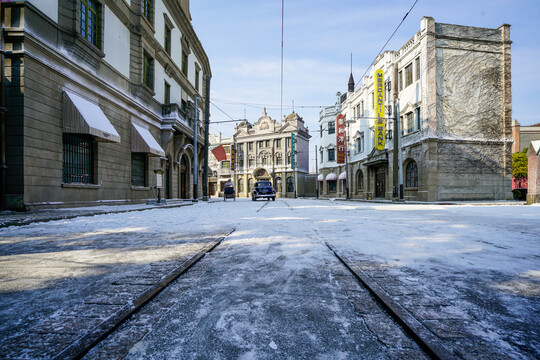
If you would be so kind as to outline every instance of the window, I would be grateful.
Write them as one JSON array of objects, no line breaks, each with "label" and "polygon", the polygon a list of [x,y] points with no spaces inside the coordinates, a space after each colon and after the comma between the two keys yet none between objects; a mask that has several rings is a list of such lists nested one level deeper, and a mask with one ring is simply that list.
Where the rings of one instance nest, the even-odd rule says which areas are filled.
[{"label": "window", "polygon": [[418,171],[416,162],[414,160],[410,162],[409,163],[406,168],[406,187],[418,187]]},{"label": "window", "polygon": [[276,154],[276,165],[282,165],[282,157],[280,153]]},{"label": "window", "polygon": [[170,55],[171,53],[171,30],[166,24],[165,27],[165,32],[164,37],[165,35],[164,42],[164,46],[166,53]]},{"label": "window", "polygon": [[406,87],[412,84],[413,80],[413,64],[411,63],[405,67],[405,87]]},{"label": "window", "polygon": [[322,138],[323,134],[323,128],[321,124],[320,126],[320,135]]},{"label": "window", "polygon": [[281,139],[276,139],[275,142],[277,148],[281,148]]},{"label": "window", "polygon": [[421,124],[420,111],[420,107],[419,107],[415,109],[417,131],[421,129]]},{"label": "window", "polygon": [[248,143],[248,150],[251,151],[253,150],[253,142],[249,142],[251,143]]},{"label": "window", "polygon": [[248,192],[252,192],[253,188],[253,178],[249,178],[248,181]]},{"label": "window", "polygon": [[335,121],[331,121],[329,122],[328,123],[328,134],[335,134]]},{"label": "window", "polygon": [[328,161],[335,161],[335,149],[328,149]]},{"label": "window", "polygon": [[195,75],[195,87],[196,91],[199,91],[199,85],[200,85],[199,83],[200,71],[197,69],[196,68]]},{"label": "window", "polygon": [[360,116],[364,116],[364,101],[361,101],[360,106]]},{"label": "window", "polygon": [[322,148],[320,151],[320,163],[324,162],[323,161],[323,153],[324,155]]},{"label": "window", "polygon": [[131,153],[131,186],[138,186],[142,187],[146,186],[147,162],[146,160],[147,156],[145,153]]},{"label": "window", "polygon": [[254,162],[253,156],[252,158],[251,156],[248,160],[248,166],[249,168],[253,168]]},{"label": "window", "polygon": [[98,20],[98,3],[94,0],[81,0],[80,7],[80,34],[91,43],[97,47],[99,47]]},{"label": "window", "polygon": [[263,141],[258,141],[257,143],[257,147],[260,148],[264,147],[263,146]]},{"label": "window", "polygon": [[362,132],[357,139],[357,153],[362,153],[364,150],[364,135]]},{"label": "window", "polygon": [[221,168],[224,169],[230,169],[230,161],[222,161],[221,164]]},{"label": "window", "polygon": [[238,160],[238,166],[241,170],[244,166],[244,162],[243,155],[239,155]]},{"label": "window", "polygon": [[412,112],[406,114],[406,121],[407,129],[407,133],[410,133],[414,131],[414,117]]},{"label": "window", "polygon": [[145,85],[151,89],[153,89],[153,60],[149,55],[148,53],[144,52],[143,55],[143,81]]},{"label": "window", "polygon": [[294,179],[293,177],[289,177],[286,179],[287,191],[288,192],[294,192]]},{"label": "window", "polygon": [[170,104],[170,86],[166,81],[164,84],[164,104]]},{"label": "window", "polygon": [[265,142],[265,147],[268,147],[266,148],[270,147],[270,142],[271,141],[267,140]]},{"label": "window", "polygon": [[331,192],[335,192],[336,190],[336,185],[337,181],[335,180],[329,180],[328,182],[327,180],[328,187],[328,191]]},{"label": "window", "polygon": [[262,166],[266,166],[267,164],[267,159],[265,155],[263,155],[261,159],[261,162]]},{"label": "window", "polygon": [[290,165],[291,163],[291,154],[292,153],[288,152],[287,157],[287,165]]},{"label": "window", "polygon": [[357,189],[360,191],[364,189],[364,175],[362,170],[359,170],[357,174]]},{"label": "window", "polygon": [[63,177],[62,181],[65,183],[75,183],[94,184],[94,144],[92,136],[87,136],[71,134],[63,134]]},{"label": "window", "polygon": [[237,144],[238,150],[239,153],[243,152],[243,143],[239,144]]},{"label": "window", "polygon": [[244,183],[243,179],[239,179],[238,181],[237,188],[238,193],[244,192]]},{"label": "window", "polygon": [[402,73],[404,72],[400,71],[399,70],[398,77],[398,85],[399,91],[403,90],[403,78]]},{"label": "window", "polygon": [[231,152],[231,147],[229,146],[224,146],[224,150],[226,154],[230,154]]},{"label": "window", "polygon": [[148,21],[148,22],[152,23],[152,14],[153,0],[142,0],[142,14]]},{"label": "window", "polygon": [[186,52],[184,51],[182,51],[182,72],[186,77],[188,73],[188,56]]},{"label": "window", "polygon": [[420,57],[419,57],[415,59],[416,67],[416,80],[420,80]]}]

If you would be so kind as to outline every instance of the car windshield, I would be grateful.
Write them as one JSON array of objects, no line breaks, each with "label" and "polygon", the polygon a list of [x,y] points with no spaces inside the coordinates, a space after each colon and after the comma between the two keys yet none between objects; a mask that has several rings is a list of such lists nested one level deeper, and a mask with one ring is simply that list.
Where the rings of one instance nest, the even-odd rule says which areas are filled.
[{"label": "car windshield", "polygon": [[257,186],[270,186],[268,187],[272,186],[270,181],[261,181],[263,182],[259,182]]}]

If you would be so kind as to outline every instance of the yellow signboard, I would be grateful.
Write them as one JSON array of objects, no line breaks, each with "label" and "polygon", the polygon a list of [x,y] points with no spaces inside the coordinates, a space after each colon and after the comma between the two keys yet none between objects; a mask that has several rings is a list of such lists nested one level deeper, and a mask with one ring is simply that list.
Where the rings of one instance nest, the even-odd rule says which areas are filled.
[{"label": "yellow signboard", "polygon": [[384,98],[385,94],[384,73],[382,69],[375,70],[374,81],[375,113],[375,125],[374,127],[375,131],[374,135],[375,139],[375,148],[382,151],[385,147],[385,105],[384,107],[385,100]]}]

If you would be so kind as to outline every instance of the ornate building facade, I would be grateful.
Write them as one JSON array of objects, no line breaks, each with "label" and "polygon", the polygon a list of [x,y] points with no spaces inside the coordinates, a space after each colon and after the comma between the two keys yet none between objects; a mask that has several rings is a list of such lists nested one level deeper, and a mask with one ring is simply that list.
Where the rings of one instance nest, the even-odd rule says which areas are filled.
[{"label": "ornate building facade", "polygon": [[[294,112],[287,116],[280,122],[272,119],[264,110],[262,115],[254,125],[245,120],[235,126],[235,132],[232,139],[224,139],[214,142],[213,147],[222,144],[225,148],[235,145],[235,158],[234,169],[230,170],[230,159],[220,162],[209,163],[216,178],[210,180],[217,182],[215,187],[210,182],[210,188],[215,188],[220,192],[220,185],[229,178],[233,179],[238,197],[250,197],[251,191],[255,182],[259,180],[270,180],[276,190],[277,197],[287,197],[304,196],[306,189],[306,177],[309,173],[309,130],[304,125],[304,121],[298,114]],[[294,169],[291,163],[291,154],[293,150],[295,155]],[[291,133],[295,139],[294,150],[291,144]]]},{"label": "ornate building facade", "polygon": [[[344,184],[347,171],[350,198],[368,199],[372,198],[393,199],[400,193],[405,200],[434,201],[501,199],[511,199],[511,149],[512,145],[510,36],[508,24],[495,29],[488,29],[439,23],[427,16],[421,20],[421,30],[397,51],[387,51],[379,56],[357,88],[349,89],[341,110],[346,119],[348,139],[348,170],[345,165],[322,167],[319,178],[341,179]],[[374,110],[374,72],[380,68],[384,71],[386,144],[383,150],[374,150],[375,115]],[[330,191],[326,183],[322,195],[326,197],[343,197],[347,194],[341,190]],[[398,139],[398,151],[393,147],[396,134]],[[394,179],[394,167],[398,176]],[[394,117],[398,119],[396,129]]]},{"label": "ornate building facade", "polygon": [[[4,26],[5,66],[2,70],[7,112],[2,119],[6,131],[2,141],[5,146],[6,166],[3,174],[2,197],[8,209],[21,209],[43,206],[71,206],[101,202],[140,202],[155,197],[155,188],[161,186],[161,196],[167,198],[190,198],[194,196],[192,185],[194,156],[202,165],[203,130],[201,126],[205,108],[203,100],[211,74],[208,58],[192,26],[188,0],[135,0],[127,1],[83,0],[30,0],[22,2],[1,2]],[[198,119],[199,146],[195,149],[193,144],[195,113]],[[195,109],[195,97],[200,98]]]}]

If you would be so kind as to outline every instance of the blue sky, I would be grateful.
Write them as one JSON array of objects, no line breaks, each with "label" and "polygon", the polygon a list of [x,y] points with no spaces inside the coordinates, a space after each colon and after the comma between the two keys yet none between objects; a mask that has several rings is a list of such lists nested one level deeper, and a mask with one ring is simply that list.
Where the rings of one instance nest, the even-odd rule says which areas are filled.
[{"label": "blue sky", "polygon": [[[346,92],[350,71],[350,54],[353,53],[353,76],[358,81],[414,2],[414,0],[367,1],[349,0],[285,0],[283,114],[291,113],[293,99],[296,112],[303,117],[313,136],[312,148],[317,141],[318,106],[334,105],[336,91]],[[192,0],[190,5],[193,25],[209,57],[212,70],[211,99],[225,114],[215,107],[211,107],[211,121],[217,121],[244,118],[244,111],[249,121],[254,122],[261,116],[263,107],[267,108],[268,114],[275,119],[280,119],[281,0]],[[519,120],[522,125],[540,124],[540,111],[536,108],[540,103],[540,72],[537,65],[540,61],[540,0],[469,0],[439,1],[419,0],[402,25],[385,49],[397,50],[420,29],[420,21],[423,16],[431,16],[438,22],[490,28],[496,28],[505,23],[511,24],[512,60],[513,118]],[[211,124],[211,132],[221,131],[225,137],[232,135],[234,124]]]}]

